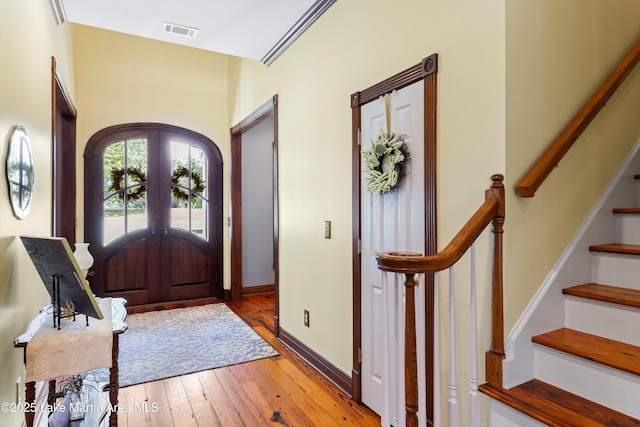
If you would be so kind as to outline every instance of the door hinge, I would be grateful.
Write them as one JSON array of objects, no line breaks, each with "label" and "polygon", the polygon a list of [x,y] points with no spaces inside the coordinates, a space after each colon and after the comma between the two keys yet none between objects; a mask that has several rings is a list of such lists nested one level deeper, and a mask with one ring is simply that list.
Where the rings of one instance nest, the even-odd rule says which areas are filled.
[{"label": "door hinge", "polygon": [[361,144],[361,131],[359,127],[357,130],[357,145],[360,146]]},{"label": "door hinge", "polygon": [[232,225],[232,221],[231,217],[228,217],[228,227],[231,227]]},{"label": "door hinge", "polygon": [[362,363],[362,353],[361,348],[358,348],[358,363]]},{"label": "door hinge", "polygon": [[358,239],[357,242],[357,253],[360,254],[362,253],[362,246],[361,239]]}]

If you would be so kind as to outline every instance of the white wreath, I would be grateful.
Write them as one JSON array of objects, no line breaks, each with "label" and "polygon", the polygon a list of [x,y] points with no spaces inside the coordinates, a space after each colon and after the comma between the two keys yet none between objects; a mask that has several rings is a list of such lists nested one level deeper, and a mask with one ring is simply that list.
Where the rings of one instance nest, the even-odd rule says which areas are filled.
[{"label": "white wreath", "polygon": [[[381,129],[378,137],[371,141],[371,150],[361,152],[366,164],[364,169],[368,175],[365,179],[369,182],[367,186],[367,191],[376,192],[383,194],[387,193],[398,186],[401,179],[404,174],[403,164],[408,156],[403,136],[389,135]],[[389,166],[389,170],[382,172],[382,165],[386,155]]]}]

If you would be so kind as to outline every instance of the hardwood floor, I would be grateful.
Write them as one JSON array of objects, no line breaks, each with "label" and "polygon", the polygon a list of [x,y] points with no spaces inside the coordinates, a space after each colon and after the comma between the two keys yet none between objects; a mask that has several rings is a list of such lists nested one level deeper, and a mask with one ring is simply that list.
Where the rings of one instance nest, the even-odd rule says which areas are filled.
[{"label": "hardwood floor", "polygon": [[[230,307],[279,352],[279,356],[119,389],[119,403],[121,407],[130,410],[119,412],[118,423],[119,427],[166,426],[188,427],[235,426],[257,427],[262,426],[380,426],[380,418],[365,406],[357,404],[348,398],[296,355],[278,342],[273,336],[273,295],[250,295],[242,301],[229,303]],[[148,411],[133,410],[146,407]]]}]

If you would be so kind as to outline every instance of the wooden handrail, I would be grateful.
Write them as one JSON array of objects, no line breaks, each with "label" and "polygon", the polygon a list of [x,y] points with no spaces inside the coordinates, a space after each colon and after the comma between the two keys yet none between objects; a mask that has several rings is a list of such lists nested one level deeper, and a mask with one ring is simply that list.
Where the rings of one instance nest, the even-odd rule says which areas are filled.
[{"label": "wooden handrail", "polygon": [[496,174],[491,177],[492,183],[489,189],[485,191],[485,201],[448,245],[441,251],[433,255],[425,256],[409,252],[397,252],[375,253],[379,270],[404,274],[406,278],[404,283],[406,292],[405,335],[405,418],[407,427],[418,427],[418,405],[416,343],[416,332],[414,302],[414,288],[418,283],[416,275],[441,271],[454,265],[467,251],[486,227],[492,222],[493,246],[491,337],[491,346],[485,355],[486,375],[487,383],[498,388],[502,388],[502,362],[505,357],[504,344],[502,239],[505,210],[505,193],[502,175]]},{"label": "wooden handrail", "polygon": [[450,267],[460,259],[480,234],[496,216],[504,216],[504,188],[502,175],[494,175],[490,178],[493,182],[489,189],[485,191],[485,201],[459,232],[443,250],[433,255],[422,256],[406,252],[389,252],[376,254],[377,263],[380,270],[407,274],[434,273]]},{"label": "wooden handrail", "polygon": [[598,89],[556,139],[537,160],[517,185],[516,188],[521,197],[533,197],[536,191],[582,133],[640,60],[640,39],[632,48]]}]

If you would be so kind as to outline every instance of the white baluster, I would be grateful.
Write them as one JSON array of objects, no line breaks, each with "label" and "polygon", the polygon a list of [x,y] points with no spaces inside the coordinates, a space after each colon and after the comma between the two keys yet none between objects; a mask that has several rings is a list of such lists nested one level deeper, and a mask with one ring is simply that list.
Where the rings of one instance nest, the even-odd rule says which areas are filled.
[{"label": "white baluster", "polygon": [[382,271],[382,291],[381,300],[382,308],[382,406],[381,423],[382,427],[390,427],[390,372],[389,366],[390,364],[389,327],[388,287],[387,278],[388,273],[383,271]]},{"label": "white baluster", "polygon": [[418,388],[418,400],[419,404],[418,417],[418,423],[419,427],[426,427],[427,423],[426,412],[427,405],[426,378],[426,346],[425,323],[426,316],[425,299],[425,293],[426,289],[425,282],[425,274],[419,276],[419,284],[415,287],[416,310],[416,336],[417,358]]},{"label": "white baluster", "polygon": [[439,293],[439,273],[436,273],[434,279],[434,352],[433,356],[434,362],[434,370],[433,375],[434,377],[433,416],[434,427],[442,427],[441,402],[441,365],[440,350],[441,352],[440,340]]},{"label": "white baluster", "polygon": [[455,291],[454,270],[452,266],[449,269],[449,388],[448,411],[448,427],[458,427],[460,424],[459,403],[457,399],[457,386],[456,382],[457,374],[457,368],[456,364],[457,358],[456,350],[455,307]]},{"label": "white baluster", "polygon": [[397,345],[396,374],[397,381],[396,383],[397,409],[396,413],[397,421],[395,425],[398,427],[404,427],[406,423],[405,408],[405,328],[404,293],[405,289],[404,282],[404,275],[398,274],[398,284],[396,288],[396,332]]},{"label": "white baluster", "polygon": [[470,268],[471,272],[470,283],[470,380],[469,403],[469,427],[480,427],[480,397],[478,391],[478,365],[477,342],[477,329],[476,306],[476,279],[475,256],[475,242],[470,248]]}]

